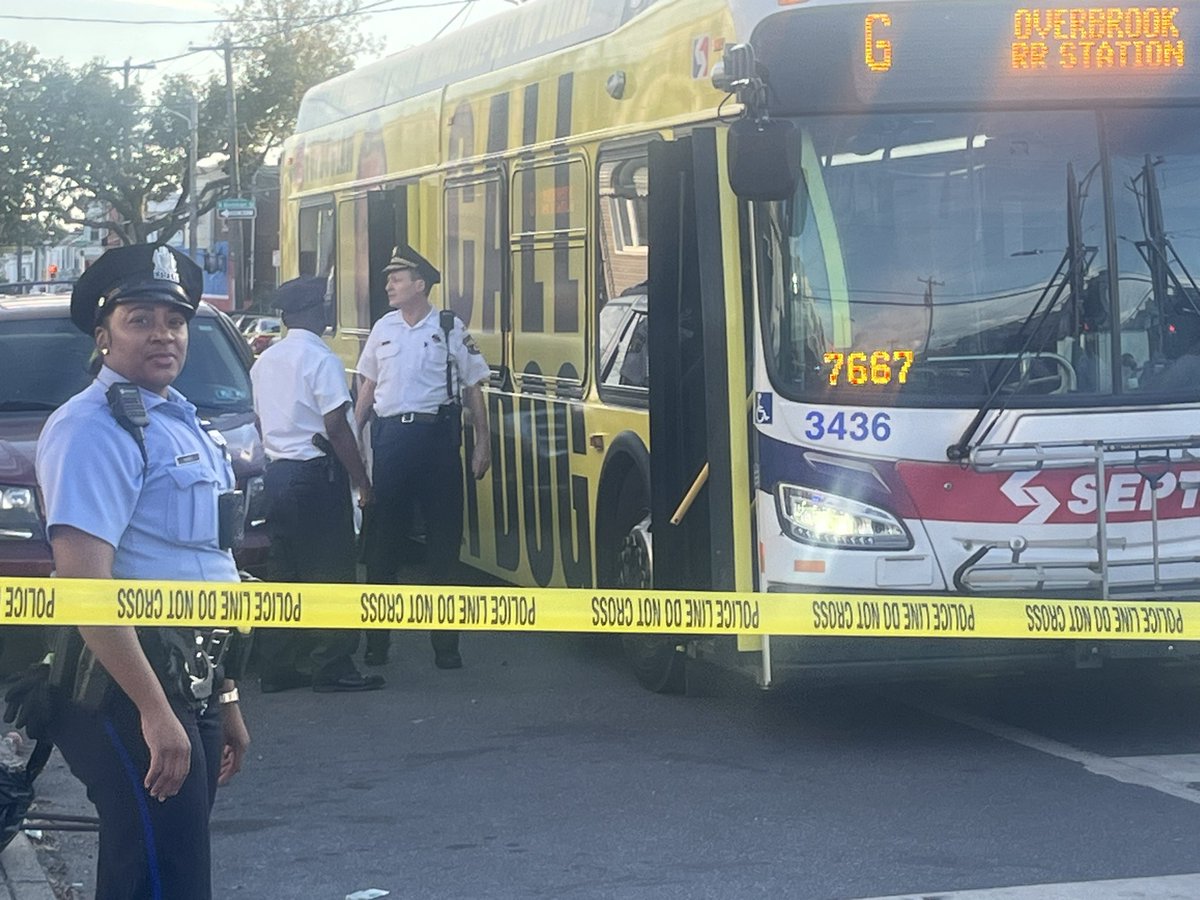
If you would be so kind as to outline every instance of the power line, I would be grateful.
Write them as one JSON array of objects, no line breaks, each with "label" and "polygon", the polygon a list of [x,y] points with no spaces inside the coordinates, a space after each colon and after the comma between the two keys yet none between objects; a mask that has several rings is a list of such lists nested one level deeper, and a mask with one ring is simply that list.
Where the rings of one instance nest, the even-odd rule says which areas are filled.
[{"label": "power line", "polygon": [[[10,14],[0,14],[0,20],[35,22],[54,22],[86,24],[153,26],[192,25],[232,25],[252,23],[267,23],[279,21],[278,17],[239,17],[183,20],[175,19],[127,19]],[[374,2],[347,12],[295,20],[294,27],[304,27],[337,19],[363,15],[438,8],[478,2],[480,0],[438,0],[434,2],[419,4],[404,4],[384,9],[376,8],[394,0],[376,0]]]},{"label": "power line", "polygon": [[472,0],[459,0],[461,4],[460,8],[442,28],[433,36],[432,40],[436,40],[465,12],[469,9]]}]

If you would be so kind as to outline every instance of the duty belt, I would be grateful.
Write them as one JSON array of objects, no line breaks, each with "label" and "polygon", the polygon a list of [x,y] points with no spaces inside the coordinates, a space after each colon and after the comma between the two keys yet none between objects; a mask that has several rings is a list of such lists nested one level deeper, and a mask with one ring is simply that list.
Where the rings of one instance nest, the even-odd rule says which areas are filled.
[{"label": "duty belt", "polygon": [[391,422],[395,421],[401,424],[433,424],[439,421],[438,413],[405,412],[393,416],[383,417],[384,421]]}]

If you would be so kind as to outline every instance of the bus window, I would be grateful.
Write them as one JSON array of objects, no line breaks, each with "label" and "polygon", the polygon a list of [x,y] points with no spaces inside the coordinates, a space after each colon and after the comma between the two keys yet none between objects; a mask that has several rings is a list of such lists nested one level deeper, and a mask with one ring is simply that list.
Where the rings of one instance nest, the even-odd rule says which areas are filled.
[{"label": "bus window", "polygon": [[601,261],[603,270],[603,289],[598,304],[598,338],[600,386],[606,398],[614,402],[644,406],[649,379],[649,361],[645,343],[648,323],[647,273],[648,255],[647,232],[648,163],[643,149],[601,155],[598,181]]},{"label": "bus window", "polygon": [[649,384],[648,321],[648,307],[645,283],[632,288],[622,296],[615,298],[605,305],[599,315],[601,385],[607,389],[617,388],[611,399],[636,405],[644,405]]},{"label": "bus window", "polygon": [[503,232],[502,183],[499,172],[492,172],[447,184],[445,191],[446,227],[443,284],[447,304],[464,322],[476,340],[485,358],[496,370],[505,364],[502,333],[508,326],[505,306],[503,302],[505,237]]},{"label": "bus window", "polygon": [[301,208],[299,218],[299,276],[320,275],[329,278],[329,288],[326,294],[326,322],[332,326],[336,326],[336,281],[334,277],[335,247],[334,209],[331,200],[320,204]]},{"label": "bus window", "polygon": [[[911,405],[981,402],[994,391],[1035,404],[1076,402],[1071,396],[1114,394],[1114,337],[1105,308],[1105,184],[1097,116],[1093,113],[1030,111],[814,118],[803,120],[803,198],[756,206],[760,291],[769,372],[782,394],[804,401]],[[1176,159],[1173,172],[1196,184],[1194,156]],[[1119,234],[1136,233],[1136,220],[1120,226]]]},{"label": "bus window", "polygon": [[370,313],[369,270],[367,226],[368,218],[368,203],[366,195],[340,202],[338,224],[343,240],[339,242],[337,249],[338,289],[339,296],[350,299],[354,312],[339,309],[338,323],[341,327],[356,328],[369,328],[371,324]]},{"label": "bus window", "polygon": [[646,281],[648,252],[646,223],[648,187],[648,169],[646,156],[640,155],[631,158],[601,159],[599,174],[601,245],[607,297],[617,297],[634,285]]},{"label": "bus window", "polygon": [[1194,223],[1200,215],[1200,112],[1194,109],[1114,111],[1105,115],[1105,131],[1110,141],[1118,235],[1121,372],[1120,386],[1125,393],[1193,393],[1200,380],[1200,245]]},{"label": "bus window", "polygon": [[587,346],[585,339],[586,312],[585,293],[589,211],[586,168],[581,158],[561,158],[549,162],[541,161],[514,172],[512,200],[512,280],[514,291],[513,322],[513,379],[526,390],[556,389],[567,394],[579,394],[586,374]]}]

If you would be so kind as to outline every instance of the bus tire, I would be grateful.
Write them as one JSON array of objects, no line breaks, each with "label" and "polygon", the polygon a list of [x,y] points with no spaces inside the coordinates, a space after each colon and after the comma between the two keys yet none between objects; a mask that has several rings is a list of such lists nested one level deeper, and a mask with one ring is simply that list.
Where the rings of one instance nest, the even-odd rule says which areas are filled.
[{"label": "bus tire", "polygon": [[[655,693],[682,693],[686,686],[686,658],[678,641],[672,638],[654,634],[626,634],[622,636],[623,650],[639,683]],[[626,590],[638,590],[652,587],[653,563],[649,516],[646,515],[628,531],[620,547],[618,558],[618,586]]]},{"label": "bus tire", "polygon": [[[614,528],[609,532],[610,553],[608,570],[615,586],[623,590],[635,591],[653,588],[653,558],[648,497],[648,492],[638,479],[627,478],[622,487],[615,513]],[[622,636],[622,649],[639,683],[652,692],[677,694],[686,691],[686,653],[681,641],[671,636],[652,634],[626,634]]]}]

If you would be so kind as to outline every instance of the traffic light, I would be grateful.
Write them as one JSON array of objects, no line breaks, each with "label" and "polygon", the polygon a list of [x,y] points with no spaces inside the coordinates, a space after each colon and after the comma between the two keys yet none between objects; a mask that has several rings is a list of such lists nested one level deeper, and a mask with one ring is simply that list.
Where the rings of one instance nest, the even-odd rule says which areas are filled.
[{"label": "traffic light", "polygon": [[52,280],[56,279],[58,272],[58,268],[57,264],[50,263],[47,270],[48,274],[48,279]]}]

